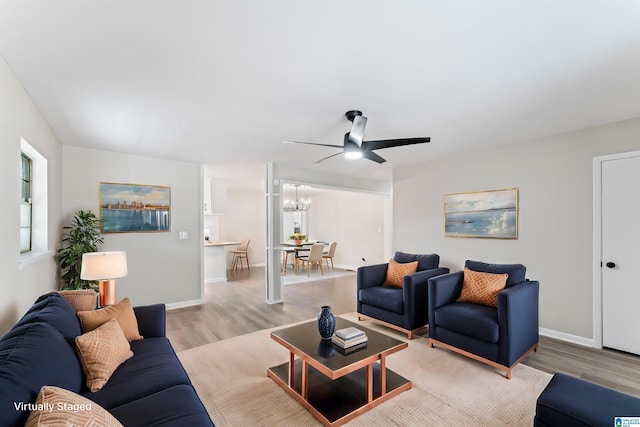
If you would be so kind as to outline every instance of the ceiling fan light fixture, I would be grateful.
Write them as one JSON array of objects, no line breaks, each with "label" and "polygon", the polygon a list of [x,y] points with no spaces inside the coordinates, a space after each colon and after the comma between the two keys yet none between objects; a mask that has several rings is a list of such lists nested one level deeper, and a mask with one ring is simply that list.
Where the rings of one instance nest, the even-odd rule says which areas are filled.
[{"label": "ceiling fan light fixture", "polygon": [[384,158],[374,152],[374,150],[431,142],[429,137],[404,138],[387,139],[383,140],[363,140],[364,132],[367,120],[360,110],[351,110],[345,113],[346,119],[352,122],[352,126],[349,132],[345,134],[342,146],[332,144],[292,141],[297,143],[311,145],[329,147],[342,148],[342,151],[325,157],[314,162],[315,164],[320,163],[326,160],[343,154],[346,159],[351,160],[363,158],[381,164],[387,162]]},{"label": "ceiling fan light fixture", "polygon": [[344,156],[345,158],[350,160],[359,159],[363,157],[363,153],[359,146],[358,147],[355,143],[348,141],[345,137],[344,152]]},{"label": "ceiling fan light fixture", "polygon": [[353,150],[355,151],[345,151],[344,154],[345,158],[351,160],[359,159],[363,156],[362,152],[358,150]]}]

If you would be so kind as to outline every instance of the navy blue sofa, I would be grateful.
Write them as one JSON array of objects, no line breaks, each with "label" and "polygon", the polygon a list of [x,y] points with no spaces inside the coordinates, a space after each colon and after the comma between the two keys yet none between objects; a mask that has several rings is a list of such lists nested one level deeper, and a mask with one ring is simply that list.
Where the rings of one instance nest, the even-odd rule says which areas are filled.
[{"label": "navy blue sofa", "polygon": [[161,304],[138,307],[134,307],[140,333],[144,339],[130,343],[134,356],[120,365],[102,389],[92,394],[86,387],[80,362],[75,351],[75,337],[82,334],[80,322],[72,307],[57,292],[41,296],[15,326],[0,339],[0,426],[23,426],[30,412],[17,409],[15,404],[34,402],[42,386],[47,385],[57,386],[79,394],[95,402],[107,410],[125,426],[214,426],[165,334],[165,306]]},{"label": "navy blue sofa", "polygon": [[394,261],[400,263],[419,262],[415,273],[404,276],[402,289],[383,285],[387,275],[388,263],[360,267],[357,271],[357,310],[360,320],[370,319],[405,333],[412,339],[413,334],[425,328],[428,322],[427,309],[427,282],[429,278],[450,272],[448,268],[439,268],[439,255],[435,254],[424,255],[410,254],[398,251],[394,255]]},{"label": "navy blue sofa", "polygon": [[431,346],[437,345],[460,353],[505,371],[506,378],[511,378],[511,368],[531,352],[537,350],[539,338],[538,306],[539,294],[539,282],[525,279],[526,267],[520,264],[491,264],[467,260],[464,266],[475,271],[508,275],[505,289],[497,294],[498,308],[475,304],[455,302],[461,293],[464,276],[463,270],[429,279],[428,294],[429,342]]},{"label": "navy blue sofa", "polygon": [[640,399],[617,391],[566,375],[556,373],[537,400],[534,427],[595,427],[624,425],[614,421],[618,418],[627,417],[640,418]]}]

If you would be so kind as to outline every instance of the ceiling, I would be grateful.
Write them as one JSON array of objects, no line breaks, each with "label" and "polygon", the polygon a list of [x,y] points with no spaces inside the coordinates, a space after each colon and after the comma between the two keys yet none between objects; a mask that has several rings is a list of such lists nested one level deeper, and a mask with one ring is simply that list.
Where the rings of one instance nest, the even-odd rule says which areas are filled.
[{"label": "ceiling", "polygon": [[[216,165],[254,165],[269,162],[283,162],[335,173],[387,180],[395,167],[432,160],[459,151],[528,140],[640,116],[640,2],[636,0],[462,0],[454,1],[416,0],[332,0],[317,2],[298,0],[125,0],[0,0],[0,52],[47,120],[62,144],[88,147]],[[368,118],[364,140],[430,136],[432,143],[377,151],[389,161],[381,166],[366,160],[349,161],[339,156],[316,165],[313,161],[336,152],[332,148],[283,144],[284,139],[339,145],[350,126],[343,113],[351,109],[361,109]]]}]

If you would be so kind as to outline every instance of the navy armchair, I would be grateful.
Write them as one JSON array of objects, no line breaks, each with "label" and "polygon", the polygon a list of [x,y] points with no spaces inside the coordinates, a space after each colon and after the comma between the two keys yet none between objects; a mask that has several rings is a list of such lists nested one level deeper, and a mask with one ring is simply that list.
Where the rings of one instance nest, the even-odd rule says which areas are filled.
[{"label": "navy armchair", "polygon": [[511,378],[511,370],[520,361],[533,351],[537,351],[539,338],[538,319],[539,282],[525,279],[526,267],[520,264],[490,264],[467,260],[464,266],[471,270],[497,274],[508,273],[505,289],[497,293],[497,308],[471,303],[456,303],[463,285],[464,271],[456,272],[429,279],[428,294],[429,344],[446,348],[505,371],[506,378]]},{"label": "navy armchair", "polygon": [[388,263],[360,267],[357,272],[357,311],[359,320],[369,319],[407,334],[409,339],[413,338],[413,334],[425,328],[428,322],[427,307],[427,282],[429,278],[450,272],[448,268],[438,268],[439,258],[438,254],[424,255],[418,255],[396,252],[393,259],[397,262],[402,263],[418,261],[417,272],[404,276],[402,289],[383,285],[387,276]]}]

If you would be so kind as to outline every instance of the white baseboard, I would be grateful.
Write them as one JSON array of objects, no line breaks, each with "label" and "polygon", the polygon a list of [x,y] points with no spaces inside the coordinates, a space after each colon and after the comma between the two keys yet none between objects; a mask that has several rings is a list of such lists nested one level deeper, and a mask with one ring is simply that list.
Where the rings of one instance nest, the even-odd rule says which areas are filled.
[{"label": "white baseboard", "polygon": [[205,284],[216,283],[222,283],[227,282],[227,278],[226,276],[222,277],[223,276],[219,277],[205,278],[204,282]]},{"label": "white baseboard", "polygon": [[175,303],[171,303],[165,304],[167,310],[170,310],[182,308],[198,305],[200,305],[204,303],[204,299],[199,299],[195,300],[185,301]]},{"label": "white baseboard", "polygon": [[593,348],[594,346],[594,339],[591,338],[587,338],[558,331],[548,329],[544,328],[539,328],[539,333],[541,335],[580,345]]},{"label": "white baseboard", "polygon": [[335,264],[334,267],[337,268],[356,272],[359,266],[346,265],[342,264]]},{"label": "white baseboard", "polygon": [[[264,263],[258,263],[254,264],[250,264],[249,267],[265,267],[266,264]],[[227,266],[227,271],[229,271],[233,270],[232,268],[228,267]],[[242,270],[242,268],[240,267],[238,267],[237,270]],[[247,268],[245,263],[244,268]]]}]

